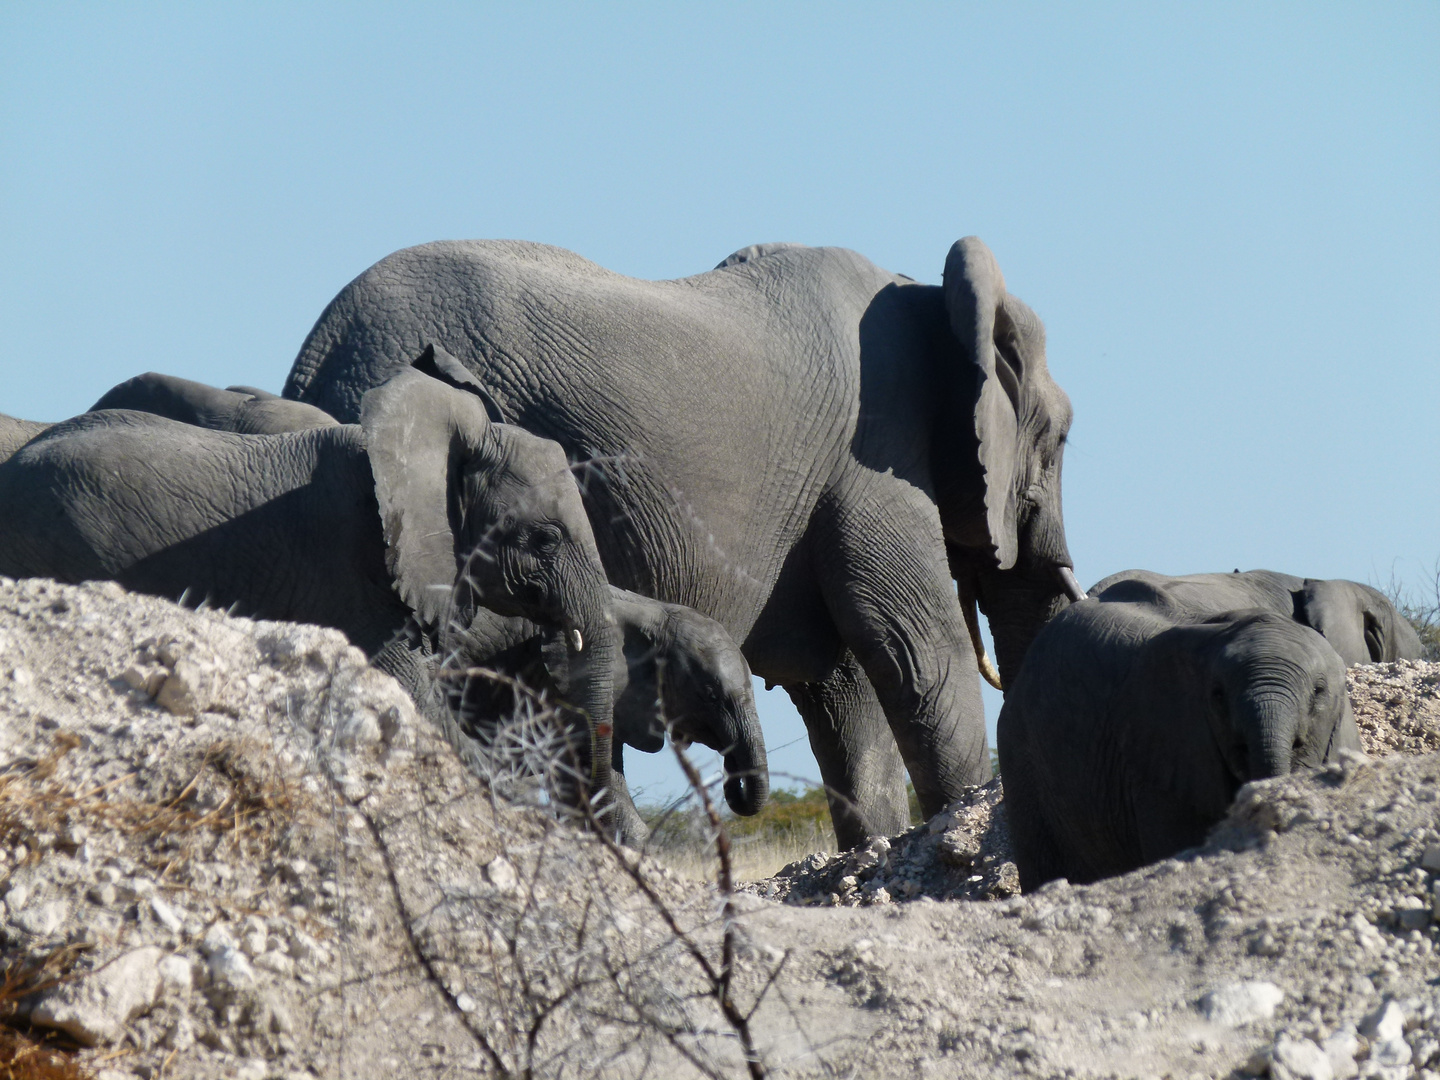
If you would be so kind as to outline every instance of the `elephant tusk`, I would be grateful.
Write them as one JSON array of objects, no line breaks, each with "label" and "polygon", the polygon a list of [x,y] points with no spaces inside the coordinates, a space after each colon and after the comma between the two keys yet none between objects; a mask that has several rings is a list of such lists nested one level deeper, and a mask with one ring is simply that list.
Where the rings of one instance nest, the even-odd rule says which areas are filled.
[{"label": "elephant tusk", "polygon": [[965,596],[961,603],[964,620],[972,642],[980,673],[988,683],[998,690],[1004,690],[1000,676],[987,654],[981,636],[974,596]]},{"label": "elephant tusk", "polygon": [[579,652],[583,651],[584,641],[581,631],[577,628],[570,630],[570,637],[571,643],[575,652]]},{"label": "elephant tusk", "polygon": [[1077,603],[1086,598],[1086,594],[1080,585],[1071,567],[1061,566],[1057,568],[1056,573],[1067,597],[1073,602]]}]

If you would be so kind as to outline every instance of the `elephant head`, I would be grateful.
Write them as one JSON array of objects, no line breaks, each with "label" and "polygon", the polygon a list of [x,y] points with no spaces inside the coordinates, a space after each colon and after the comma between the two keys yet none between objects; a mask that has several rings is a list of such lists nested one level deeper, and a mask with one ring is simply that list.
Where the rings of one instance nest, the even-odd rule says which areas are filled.
[{"label": "elephant head", "polygon": [[1208,623],[1224,627],[1205,652],[1209,685],[1205,697],[1209,727],[1233,778],[1240,783],[1288,774],[1295,769],[1313,767],[1333,758],[1342,748],[1358,749],[1358,737],[1346,688],[1345,665],[1333,648],[1316,632],[1272,613],[1253,612],[1215,616]]},{"label": "elephant head", "polygon": [[471,618],[480,607],[502,616],[524,618],[561,633],[565,648],[570,701],[587,718],[587,732],[577,732],[576,752],[593,792],[608,786],[613,699],[613,670],[618,648],[608,583],[569,463],[559,445],[508,425],[492,422],[482,397],[415,369],[404,369],[363,396],[361,415],[395,588],[423,626],[436,629],[446,620]]},{"label": "elephant head", "polygon": [[1419,659],[1422,654],[1422,646],[1414,628],[1385,596],[1374,588],[1353,581],[1305,579],[1303,588],[1293,594],[1296,619],[1322,633],[1348,665],[1387,662],[1403,659]]},{"label": "elephant head", "polygon": [[616,614],[625,636],[627,682],[616,702],[616,725],[624,743],[650,753],[661,750],[666,732],[679,744],[699,743],[722,753],[725,772],[724,790],[728,806],[739,815],[757,814],[768,798],[768,770],[765,745],[755,703],[750,670],[738,646],[719,623],[685,606],[664,603],[617,590]]},{"label": "elephant head", "polygon": [[[994,255],[979,239],[970,236],[953,244],[944,270],[944,303],[955,350],[941,377],[950,384],[941,399],[954,402],[961,416],[935,438],[937,494],[948,557],[983,674],[998,687],[1012,682],[1033,638],[1049,618],[1084,595],[1075,578],[1063,526],[1061,484],[1063,450],[1072,415],[1069,399],[1048,374],[1043,323],[1029,307],[1008,292]],[[989,668],[978,634],[977,603],[992,625],[999,671]]]},{"label": "elephant head", "polygon": [[1151,639],[1129,682],[1129,692],[1140,694],[1139,711],[1167,723],[1169,754],[1186,775],[1154,779],[1177,786],[1212,785],[1206,794],[1211,820],[1219,820],[1240,785],[1330,761],[1343,749],[1359,749],[1359,740],[1346,688],[1345,665],[1333,648],[1315,631],[1279,614],[1253,609],[1210,616],[1202,622],[1173,627]]}]

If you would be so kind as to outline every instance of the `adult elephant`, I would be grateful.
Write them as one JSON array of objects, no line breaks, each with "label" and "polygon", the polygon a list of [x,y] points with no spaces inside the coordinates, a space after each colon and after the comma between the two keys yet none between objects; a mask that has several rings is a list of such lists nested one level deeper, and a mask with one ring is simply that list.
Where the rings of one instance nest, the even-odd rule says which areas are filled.
[{"label": "adult elephant", "polygon": [[1089,595],[1113,600],[1143,603],[1174,615],[1212,614],[1254,606],[1292,619],[1321,633],[1348,666],[1420,658],[1423,650],[1415,629],[1382,593],[1366,584],[1340,579],[1313,579],[1265,570],[1200,574],[1172,577],[1145,570],[1128,570],[1109,576],[1091,588]]},{"label": "adult elephant", "polygon": [[1033,635],[1070,598],[1079,599],[1061,520],[1061,458],[1072,409],[1047,371],[1043,326],[1031,309],[1010,294],[990,249],[973,237],[951,247],[940,287],[886,272],[850,250],[775,244],[744,248],[704,275],[648,282],[614,274],[562,249],[514,241],[442,242],[399,251],[366,270],[328,305],[297,356],[283,393],[351,421],[362,395],[428,341],[441,342],[493,392],[506,416],[594,465],[582,487],[610,582],[714,617],[739,642],[755,674],[786,687],[808,727],[842,846],[908,826],[901,753],[927,816],[991,773],[977,673],[975,602],[991,620],[1001,680],[1013,679]]}]

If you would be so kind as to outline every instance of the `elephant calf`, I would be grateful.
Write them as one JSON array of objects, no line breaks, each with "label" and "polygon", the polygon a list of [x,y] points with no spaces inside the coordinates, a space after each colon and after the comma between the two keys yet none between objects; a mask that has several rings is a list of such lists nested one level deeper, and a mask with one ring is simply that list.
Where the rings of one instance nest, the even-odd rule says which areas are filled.
[{"label": "elephant calf", "polygon": [[1415,629],[1383,594],[1370,586],[1351,581],[1310,579],[1264,570],[1171,577],[1143,570],[1128,570],[1105,578],[1091,589],[1089,595],[1106,599],[1144,603],[1178,615],[1194,615],[1255,607],[1288,617],[1319,632],[1349,666],[1421,658],[1422,647]]},{"label": "elephant calf", "polygon": [[1064,610],[1038,635],[1000,713],[997,742],[1020,883],[1027,892],[1056,877],[1085,882],[1122,873],[1196,845],[1225,814],[1241,784],[1330,761],[1342,750],[1360,748],[1341,658],[1320,634],[1288,617],[1257,609],[1198,615],[1178,614],[1157,603],[1117,601],[1112,590]]},{"label": "elephant calf", "polygon": [[[631,804],[624,777],[623,750],[625,744],[651,754],[663,748],[667,727],[672,739],[706,746],[724,755],[726,801],[737,815],[757,814],[769,796],[765,744],[754,700],[750,670],[738,646],[719,623],[687,607],[658,601],[612,586],[612,607],[624,646],[614,671],[615,700],[612,769],[616,798],[629,825],[622,830],[632,842],[643,840],[647,830]],[[515,677],[531,690],[552,692],[564,699],[565,672],[557,665],[554,642],[529,621],[495,617],[470,619],[450,626],[441,636],[446,668],[457,673],[477,667]],[[447,680],[449,701],[463,728],[485,744],[516,707],[516,694],[508,683],[478,675]]]}]

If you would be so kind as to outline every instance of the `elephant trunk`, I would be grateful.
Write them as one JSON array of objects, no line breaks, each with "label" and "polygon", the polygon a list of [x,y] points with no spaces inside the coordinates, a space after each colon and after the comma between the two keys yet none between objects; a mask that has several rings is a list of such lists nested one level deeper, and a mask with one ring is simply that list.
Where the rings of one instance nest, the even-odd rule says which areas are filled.
[{"label": "elephant trunk", "polygon": [[995,645],[995,656],[1001,682],[1006,688],[1014,683],[1031,643],[1045,624],[1071,603],[1058,577],[1031,578],[1016,571],[988,571],[976,575],[976,596],[980,609],[987,616]]},{"label": "elephant trunk", "polygon": [[752,816],[760,811],[768,798],[769,789],[767,756],[763,735],[753,704],[737,722],[736,737],[729,743],[730,749],[724,753],[724,791],[727,803],[733,812],[742,816]]},{"label": "elephant trunk", "polygon": [[598,567],[564,601],[564,645],[569,676],[563,689],[567,702],[583,716],[585,727],[576,729],[572,738],[576,756],[575,767],[597,817],[608,827],[615,827],[615,800],[612,781],[612,758],[614,738],[614,694],[615,670],[620,649],[619,635],[609,604],[609,587]]},{"label": "elephant trunk", "polygon": [[1236,721],[1247,748],[1250,779],[1255,780],[1287,775],[1291,772],[1295,748],[1299,707],[1293,695],[1274,690],[1262,690],[1244,695],[1236,710]]}]

